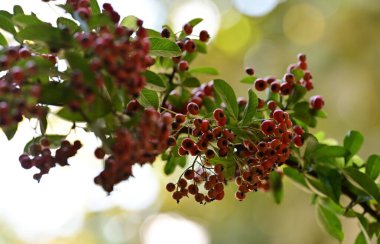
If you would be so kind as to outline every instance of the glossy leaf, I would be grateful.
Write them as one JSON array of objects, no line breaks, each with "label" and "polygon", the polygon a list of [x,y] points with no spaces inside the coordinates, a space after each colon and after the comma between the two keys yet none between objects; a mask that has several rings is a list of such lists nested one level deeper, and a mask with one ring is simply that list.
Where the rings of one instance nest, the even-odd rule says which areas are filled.
[{"label": "glossy leaf", "polygon": [[307,184],[305,180],[305,178],[298,170],[288,167],[287,167],[283,169],[284,174],[288,177],[299,186],[303,189],[309,192],[310,192]]},{"label": "glossy leaf", "polygon": [[217,69],[210,67],[197,67],[195,68],[191,68],[188,72],[194,75],[195,74],[203,74],[214,75],[218,75],[219,73]]},{"label": "glossy leaf", "polygon": [[201,18],[195,18],[191,20],[188,22],[192,27],[194,27],[203,21],[203,19]]},{"label": "glossy leaf", "polygon": [[341,146],[320,145],[314,152],[313,151],[312,157],[317,158],[325,158],[344,157],[347,153],[347,152],[345,148]]},{"label": "glossy leaf", "polygon": [[245,108],[243,114],[243,118],[242,116],[241,123],[242,125],[246,125],[250,123],[254,117],[257,109],[258,102],[258,98],[256,94],[251,90],[253,89],[249,89],[248,94],[248,103]]},{"label": "glossy leaf", "polygon": [[195,42],[196,46],[196,50],[199,54],[200,53],[206,54],[207,52],[207,44],[199,40],[192,40]]},{"label": "glossy leaf", "polygon": [[240,80],[240,83],[249,84],[251,85],[254,84],[254,83],[257,78],[253,76],[247,76]]},{"label": "glossy leaf", "polygon": [[68,28],[72,31],[74,31],[78,29],[80,27],[77,24],[77,23],[70,19],[62,17],[59,17],[57,20],[57,26],[64,26]]},{"label": "glossy leaf", "polygon": [[2,15],[0,15],[0,29],[1,29],[10,33],[14,35],[16,35],[16,30],[13,23],[12,23],[10,19],[7,18]]},{"label": "glossy leaf", "polygon": [[148,84],[148,88],[149,88],[156,91],[164,91],[167,89],[167,85],[165,83],[159,75],[151,71],[147,70],[145,73],[145,76]]},{"label": "glossy leaf", "polygon": [[374,181],[367,175],[363,173],[352,167],[343,170],[343,173],[350,183],[367,193],[372,197],[379,203],[380,203],[380,193],[379,189]]},{"label": "glossy leaf", "polygon": [[356,131],[349,131],[346,136],[345,135],[343,146],[348,150],[349,154],[347,157],[346,161],[347,161],[354,155],[359,151],[364,141],[364,137],[363,136],[360,132]]},{"label": "glossy leaf", "polygon": [[28,25],[33,25],[44,24],[44,22],[39,19],[38,19],[36,15],[28,15],[22,14],[18,14],[14,16],[13,15],[12,19],[14,23],[23,27],[30,26]]},{"label": "glossy leaf", "polygon": [[7,45],[8,47],[8,43],[6,39],[2,33],[0,31],[0,46],[6,47]]},{"label": "glossy leaf", "polygon": [[283,186],[281,176],[277,171],[272,171],[269,176],[270,186],[271,191],[275,201],[278,204],[280,204],[283,198],[284,194]]},{"label": "glossy leaf", "polygon": [[378,155],[371,155],[368,159],[366,165],[366,173],[372,180],[376,180],[378,177],[380,173],[380,156]]},{"label": "glossy leaf", "polygon": [[146,89],[144,88],[141,92],[141,93],[138,99],[137,99],[140,104],[145,107],[152,107],[156,109],[159,107],[159,98],[156,92],[152,90]]},{"label": "glossy leaf", "polygon": [[287,102],[288,102],[288,106],[291,105],[295,104],[301,100],[305,95],[307,92],[306,88],[300,85],[296,85],[292,91]]},{"label": "glossy leaf", "polygon": [[150,50],[150,54],[154,56],[171,57],[175,57],[179,56],[183,53],[182,52],[176,43],[167,39],[161,38],[157,38],[153,37],[149,39],[151,45]]},{"label": "glossy leaf", "polygon": [[322,205],[318,205],[317,211],[320,222],[324,228],[331,236],[335,238],[339,241],[341,242],[342,241],[344,237],[344,232],[343,234],[341,223],[339,219],[334,212],[327,208]]},{"label": "glossy leaf", "polygon": [[290,72],[294,75],[296,81],[300,81],[303,77],[304,75],[304,71],[300,69],[294,69]]},{"label": "glossy leaf", "polygon": [[11,126],[3,128],[2,129],[8,140],[14,139],[13,138],[15,135],[17,131],[18,125],[19,124],[12,124]]},{"label": "glossy leaf", "polygon": [[237,120],[239,110],[237,101],[235,93],[231,86],[226,82],[223,80],[218,79],[214,80],[214,90],[225,104],[226,104],[227,110],[234,119]]},{"label": "glossy leaf", "polygon": [[183,86],[186,87],[191,87],[189,88],[197,87],[201,86],[200,80],[195,77],[189,77],[185,79],[182,83]]},{"label": "glossy leaf", "polygon": [[186,157],[182,157],[170,156],[168,161],[166,163],[164,169],[164,173],[167,175],[172,174],[174,171],[177,165],[183,167],[186,163]]},{"label": "glossy leaf", "polygon": [[92,13],[92,14],[96,15],[101,13],[101,11],[97,0],[90,0],[90,5]]},{"label": "glossy leaf", "polygon": [[137,23],[138,18],[136,16],[130,15],[125,17],[124,17],[121,22],[120,25],[121,25],[130,29],[135,30],[138,28]]}]

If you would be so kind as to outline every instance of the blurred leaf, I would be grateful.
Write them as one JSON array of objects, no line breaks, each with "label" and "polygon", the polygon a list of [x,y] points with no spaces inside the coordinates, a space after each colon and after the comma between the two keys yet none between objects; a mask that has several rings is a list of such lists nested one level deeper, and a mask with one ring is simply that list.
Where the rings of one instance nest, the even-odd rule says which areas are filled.
[{"label": "blurred leaf", "polygon": [[305,180],[304,176],[297,170],[290,167],[287,167],[283,169],[284,174],[288,177],[303,189],[309,192],[309,189]]},{"label": "blurred leaf", "polygon": [[272,171],[269,176],[270,186],[274,199],[277,204],[280,204],[283,198],[284,194],[282,181],[281,176],[277,171]]},{"label": "blurred leaf", "polygon": [[18,14],[14,16],[13,15],[12,19],[14,23],[23,27],[29,26],[30,25],[34,25],[43,24],[45,23],[36,17],[38,16],[31,14],[33,15]]},{"label": "blurred leaf", "polygon": [[2,16],[10,20],[12,18],[13,14],[9,13],[9,12],[4,10],[0,10],[0,16]]},{"label": "blurred leaf", "polygon": [[349,131],[346,135],[344,139],[344,144],[343,142],[344,147],[348,150],[350,154],[346,156],[346,162],[348,162],[351,157],[357,153],[360,149],[364,141],[364,137],[363,136],[360,132],[356,131]]},{"label": "blurred leaf", "polygon": [[13,11],[15,15],[20,14],[24,14],[24,12],[21,6],[17,5],[16,4],[13,8]]},{"label": "blurred leaf", "polygon": [[203,21],[203,19],[201,18],[195,18],[191,20],[188,22],[192,27],[194,27]]},{"label": "blurred leaf", "polygon": [[309,175],[305,175],[305,179],[309,189],[310,189],[315,193],[322,197],[325,197],[329,194],[327,194],[323,185],[321,181],[318,179],[314,177]]},{"label": "blurred leaf", "polygon": [[50,105],[58,106],[62,106],[72,99],[77,98],[77,96],[65,83],[61,83],[51,82],[46,84],[42,84],[42,93],[40,99],[39,97],[39,102],[43,104]]},{"label": "blurred leaf", "polygon": [[167,175],[172,174],[174,171],[177,165],[184,167],[186,164],[186,157],[180,156],[175,156],[171,155],[165,165],[164,169],[164,173]]},{"label": "blurred leaf", "polygon": [[193,77],[189,77],[185,79],[182,83],[183,86],[186,87],[191,87],[189,88],[196,87],[200,87],[201,85],[200,81],[197,78]]},{"label": "blurred leaf", "polygon": [[307,92],[306,88],[300,85],[296,85],[292,91],[287,101],[288,106],[295,104],[301,100],[305,95]]},{"label": "blurred leaf", "polygon": [[305,157],[308,158],[314,155],[313,154],[313,153],[319,146],[320,145],[318,141],[314,135],[307,133],[305,133],[304,136],[304,141],[303,145],[300,149],[300,153],[301,157]]},{"label": "blurred leaf", "polygon": [[146,28],[147,36],[150,37],[161,38],[161,35],[158,31],[151,29]]},{"label": "blurred leaf", "polygon": [[203,99],[203,104],[205,107],[207,111],[208,112],[210,113],[214,111],[217,107],[215,101],[214,101],[208,97],[206,95]]},{"label": "blurred leaf", "polygon": [[46,132],[48,124],[47,119],[47,114],[43,116],[41,117],[43,118],[39,118],[39,124],[40,132],[43,136]]},{"label": "blurred leaf", "polygon": [[154,72],[147,70],[145,73],[145,75],[149,88],[156,91],[160,91],[161,92],[166,90],[167,89],[167,85],[165,83],[161,78],[159,75]]},{"label": "blurred leaf", "polygon": [[304,75],[304,71],[300,69],[294,69],[290,72],[294,75],[296,81],[300,81],[303,77]]},{"label": "blurred leaf", "polygon": [[252,84],[250,85],[254,84],[254,83],[257,78],[253,76],[247,76],[240,80],[240,83],[248,84]]},{"label": "blurred leaf", "polygon": [[2,33],[0,31],[0,46],[6,47],[7,45],[8,47],[8,43],[6,39]]},{"label": "blurred leaf", "polygon": [[80,53],[72,51],[69,51],[65,53],[66,58],[72,70],[76,70],[81,72],[84,76],[85,80],[88,84],[94,84],[95,76],[94,72],[91,69],[89,63]]},{"label": "blurred leaf", "polygon": [[366,173],[372,180],[376,180],[378,177],[380,173],[380,156],[378,155],[372,155],[367,159],[366,168]]},{"label": "blurred leaf", "polygon": [[341,185],[342,177],[338,172],[336,169],[331,169],[324,167],[317,167],[316,170],[320,181],[323,185],[324,189],[324,191],[332,200],[338,204],[339,204],[339,201],[341,193]]},{"label": "blurred leaf", "polygon": [[[109,26],[113,25],[113,23],[111,19],[106,15],[102,14],[99,14],[95,15],[91,15],[87,22],[88,28],[89,29],[91,30],[94,29],[104,26]],[[85,24],[84,22],[83,24]]]},{"label": "blurred leaf", "polygon": [[335,238],[341,242],[342,241],[344,237],[344,232],[343,234],[341,223],[339,219],[335,214],[334,212],[327,208],[322,205],[318,205],[317,211],[320,222],[325,229],[331,236]]},{"label": "blurred leaf", "polygon": [[159,107],[159,99],[158,95],[155,91],[144,88],[141,92],[141,93],[138,99],[137,99],[140,104],[144,107],[152,107],[156,109]]},{"label": "blurred leaf", "polygon": [[137,30],[138,26],[137,27],[137,22],[138,18],[136,16],[130,15],[125,17],[124,17],[121,22],[120,25],[128,28],[133,30]]},{"label": "blurred leaf", "polygon": [[13,23],[12,23],[10,19],[9,19],[3,15],[0,15],[0,29],[4,29],[3,30],[8,32],[14,35],[15,37],[16,33],[17,33]]},{"label": "blurred leaf", "polygon": [[233,156],[233,153],[229,152],[231,153],[228,153],[227,157],[219,158],[221,157],[216,156],[208,161],[214,165],[218,164],[222,164],[223,166],[223,173],[226,179],[230,179],[234,176],[235,172],[236,166]]},{"label": "blurred leaf", "polygon": [[180,49],[176,43],[167,39],[161,38],[157,38],[153,37],[149,39],[151,45],[150,50],[150,54],[154,56],[171,57],[176,57],[181,55],[182,53],[181,49]]},{"label": "blurred leaf", "polygon": [[206,43],[203,42],[199,40],[192,40],[194,41],[196,45],[196,49],[198,53],[201,53],[206,54],[207,52],[207,47]]},{"label": "blurred leaf", "polygon": [[59,25],[65,26],[71,30],[72,32],[78,30],[79,27],[76,22],[70,19],[62,17],[59,17],[56,22],[57,22],[57,26],[61,26]]},{"label": "blurred leaf", "polygon": [[379,203],[380,203],[380,193],[379,189],[374,181],[367,175],[363,173],[352,167],[348,168],[344,168],[343,173],[349,182],[353,184],[355,186],[367,193],[372,197]]},{"label": "blurred leaf", "polygon": [[325,158],[344,157],[347,153],[347,152],[345,148],[341,146],[337,146],[323,145],[322,144],[313,152],[312,157],[317,158]]},{"label": "blurred leaf", "polygon": [[355,244],[367,244],[367,242],[364,235],[362,231],[358,234],[358,235],[356,239],[355,240]]},{"label": "blurred leaf", "polygon": [[254,115],[255,115],[258,103],[258,98],[256,94],[251,90],[253,89],[249,89],[248,93],[249,99],[248,98],[248,103],[245,108],[243,114],[243,118],[242,116],[241,123],[242,125],[246,125],[250,123],[254,117]]},{"label": "blurred leaf", "polygon": [[295,105],[293,109],[294,111],[295,112],[290,115],[299,120],[308,126],[312,127],[313,129],[316,125],[316,121],[315,117],[313,117],[309,108],[309,103],[305,101],[306,102],[300,102]]},{"label": "blurred leaf", "polygon": [[188,72],[192,74],[192,75],[197,74],[203,74],[214,75],[218,75],[219,73],[217,69],[210,67],[198,67],[194,68],[191,68]]},{"label": "blurred leaf", "polygon": [[238,115],[239,110],[237,101],[235,93],[231,86],[226,82],[225,81],[220,79],[216,79],[215,81],[214,79],[214,90],[225,104],[226,104],[227,110],[236,122]]},{"label": "blurred leaf", "polygon": [[15,124],[11,124],[13,125],[7,127],[3,127],[2,129],[8,140],[10,140],[14,137],[16,133],[18,128],[18,124],[16,122]]},{"label": "blurred leaf", "polygon": [[90,5],[92,12],[93,15],[96,15],[101,13],[100,7],[99,6],[97,0],[90,0]]},{"label": "blurred leaf", "polygon": [[55,135],[45,135],[36,137],[31,140],[24,146],[24,150],[22,150],[26,153],[29,153],[29,146],[35,143],[39,143],[42,138],[45,138],[49,140],[50,144],[50,148],[53,149],[57,148],[61,145],[61,141],[65,139],[66,137],[66,135],[59,135],[53,134]]}]

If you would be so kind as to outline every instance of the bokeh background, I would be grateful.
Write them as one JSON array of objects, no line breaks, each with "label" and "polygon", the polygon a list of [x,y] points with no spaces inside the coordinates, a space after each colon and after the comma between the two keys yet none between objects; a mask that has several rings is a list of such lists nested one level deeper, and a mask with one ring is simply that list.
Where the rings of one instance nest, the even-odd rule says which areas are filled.
[{"label": "bokeh background", "polygon": [[[228,244],[265,243],[298,244],[337,243],[319,227],[310,196],[285,179],[285,199],[281,205],[275,205],[270,194],[260,193],[251,194],[244,202],[237,202],[233,197],[234,186],[227,187],[228,194],[222,202],[202,206],[186,199],[177,205],[164,190],[165,184],[179,176],[179,171],[169,177],[162,175],[163,163],[158,161],[151,167],[136,168],[136,178],[121,184],[109,197],[91,180],[101,169],[101,163],[92,158],[93,150],[99,143],[94,136],[78,130],[70,134],[71,139],[82,138],[86,146],[71,163],[71,167],[53,169],[38,185],[32,178],[33,172],[24,170],[19,166],[18,157],[24,145],[33,135],[33,124],[24,122],[13,141],[7,143],[4,136],[0,134],[0,151],[2,159],[0,163],[0,243],[160,243]],[[329,119],[320,120],[317,131],[324,131],[327,136],[341,141],[347,131],[352,128],[361,131],[365,136],[364,148],[359,155],[366,159],[371,153],[379,153],[380,135],[380,113],[378,95],[380,91],[380,70],[379,66],[380,48],[380,0],[290,0],[286,1],[264,0],[109,0],[122,16],[133,14],[143,19],[146,27],[160,29],[163,24],[170,23],[177,31],[187,21],[195,17],[201,17],[205,19],[195,31],[206,28],[212,35],[208,54],[200,57],[193,66],[214,66],[220,70],[220,76],[232,84],[240,96],[244,96],[249,87],[238,83],[244,75],[244,67],[253,66],[259,76],[282,76],[289,64],[295,62],[298,52],[308,54],[309,66],[313,74],[315,87],[312,94],[323,94]],[[38,0],[0,0],[0,10],[11,11],[14,5],[21,4],[27,12],[32,11],[44,20],[53,21],[63,13],[52,4],[45,4]],[[344,243],[353,243],[359,229],[356,222],[344,219],[343,224],[345,235]],[[63,133],[70,131],[70,126],[53,116],[49,118],[53,125],[47,129],[52,132]],[[203,77],[203,82],[207,82],[210,77]]]}]

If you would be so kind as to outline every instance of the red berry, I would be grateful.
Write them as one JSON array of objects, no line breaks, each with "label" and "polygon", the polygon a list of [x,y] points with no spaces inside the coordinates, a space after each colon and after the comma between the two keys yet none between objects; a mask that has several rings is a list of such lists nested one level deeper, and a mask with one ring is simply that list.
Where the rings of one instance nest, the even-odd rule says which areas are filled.
[{"label": "red berry", "polygon": [[189,65],[187,61],[183,60],[179,62],[178,67],[179,71],[183,72],[188,70],[189,69]]},{"label": "red berry", "polygon": [[306,60],[306,55],[302,53],[299,53],[298,56],[298,60],[302,62],[305,62]]},{"label": "red berry", "polygon": [[322,96],[318,95],[311,97],[310,100],[310,104],[313,109],[319,110],[323,108],[324,104],[324,100]]},{"label": "red berry", "polygon": [[282,83],[280,89],[281,94],[284,95],[289,95],[291,92],[293,88],[292,84],[290,83],[284,82],[286,83]]},{"label": "red berry", "polygon": [[297,135],[293,138],[293,142],[296,147],[301,147],[303,144],[302,136],[301,135]]},{"label": "red berry", "polygon": [[279,82],[272,82],[270,86],[271,91],[274,93],[278,93],[280,91],[280,87],[281,87]]},{"label": "red berry", "polygon": [[276,119],[276,122],[280,123],[285,120],[285,115],[283,111],[279,109],[275,110],[273,113],[273,117],[275,121]]},{"label": "red berry", "polygon": [[295,133],[298,135],[303,135],[304,133],[304,131],[300,126],[296,125],[293,127],[294,134]]},{"label": "red berry", "polygon": [[166,190],[169,192],[173,192],[175,189],[175,184],[171,183],[168,183],[166,186]]},{"label": "red berry", "polygon": [[165,38],[169,38],[170,37],[170,33],[169,29],[165,28],[161,31],[161,37]]},{"label": "red berry", "polygon": [[219,108],[217,110],[216,108],[213,112],[213,117],[216,118],[214,119],[218,121],[225,118],[225,115],[223,110]]},{"label": "red berry", "polygon": [[202,30],[199,35],[199,37],[200,41],[205,42],[207,42],[210,37],[208,32],[206,30]]},{"label": "red berry", "polygon": [[194,141],[190,138],[185,138],[182,142],[181,146],[184,148],[182,149],[189,150],[194,146]]},{"label": "red berry", "polygon": [[180,124],[184,123],[186,119],[185,115],[179,113],[175,115],[175,121],[179,124]]},{"label": "red berry", "polygon": [[195,103],[194,102],[190,102],[187,106],[187,110],[190,114],[195,115],[199,114],[199,106]]},{"label": "red berry", "polygon": [[98,148],[95,150],[95,154],[96,158],[101,159],[103,159],[105,157],[105,153],[104,149],[100,148]]},{"label": "red berry", "polygon": [[261,126],[261,130],[264,134],[269,135],[273,133],[275,129],[275,125],[273,121],[271,120],[266,120],[262,122]]},{"label": "red berry", "polygon": [[273,100],[269,100],[271,101],[268,101],[267,105],[268,109],[271,109],[269,110],[274,111],[276,109],[277,105],[277,103]]},{"label": "red berry", "polygon": [[266,89],[267,85],[268,84],[264,81],[266,80],[264,80],[260,78],[261,79],[257,79],[254,84],[256,90],[258,91],[262,91]]},{"label": "red berry", "polygon": [[193,53],[195,51],[196,47],[196,45],[194,41],[190,39],[189,39],[185,41],[185,48],[188,53]]},{"label": "red berry", "polygon": [[192,33],[193,29],[192,25],[190,23],[186,23],[183,27],[183,31],[184,31],[186,35],[190,35]]},{"label": "red berry", "polygon": [[258,102],[257,109],[260,109],[264,107],[265,101],[263,99],[259,98],[258,97]]},{"label": "red berry", "polygon": [[254,69],[250,67],[247,67],[245,70],[245,71],[248,75],[253,76],[254,74]]},{"label": "red berry", "polygon": [[292,83],[296,80],[295,79],[294,75],[290,73],[286,73],[283,78],[283,80],[287,82],[288,83]]}]

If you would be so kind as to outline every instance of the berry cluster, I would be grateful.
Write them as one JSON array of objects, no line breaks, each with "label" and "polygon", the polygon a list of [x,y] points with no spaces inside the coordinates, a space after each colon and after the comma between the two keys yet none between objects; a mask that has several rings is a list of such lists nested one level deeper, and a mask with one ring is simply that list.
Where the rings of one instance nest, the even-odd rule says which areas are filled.
[{"label": "berry cluster", "polygon": [[[195,201],[201,203],[207,203],[211,202],[215,200],[222,200],[225,194],[224,192],[225,178],[223,172],[223,165],[218,164],[213,167],[211,165],[207,164],[200,163],[196,160],[192,166],[186,170],[183,174],[179,179],[176,184],[172,183],[168,183],[166,186],[166,190],[172,192],[172,198],[178,202],[184,197],[189,197],[189,194],[194,196]],[[199,167],[195,170],[193,169],[197,166]],[[197,163],[198,165],[194,165]]]},{"label": "berry cluster", "polygon": [[[161,114],[154,109],[148,108],[143,111],[141,117],[133,130],[123,129],[119,129],[116,134],[109,155],[105,160],[105,169],[94,179],[95,183],[101,185],[105,191],[110,192],[112,191],[115,184],[127,179],[133,175],[132,168],[133,164],[138,164],[142,165],[146,163],[153,163],[157,155],[161,154],[168,147],[167,144],[170,134],[170,128],[172,121],[172,116],[167,113]],[[106,156],[104,149],[98,148],[95,152],[96,157],[103,158]]]},{"label": "berry cluster", "polygon": [[[146,68],[154,64],[154,59],[149,54],[150,43],[147,38],[146,31],[142,26],[142,21],[138,20],[137,23],[139,27],[137,31],[118,25],[112,30],[106,27],[102,27],[98,32],[82,33],[76,33],[75,38],[85,50],[87,56],[91,57],[90,66],[92,70],[96,75],[96,84],[101,87],[104,83],[105,77],[105,72],[113,79],[118,86],[124,89],[130,95],[137,96],[146,83],[144,73]],[[131,36],[135,34],[135,38]],[[91,81],[86,81],[90,83]]]},{"label": "berry cluster", "polygon": [[55,152],[54,157],[50,148],[50,142],[47,138],[43,138],[37,143],[31,144],[29,147],[29,154],[25,153],[20,156],[19,160],[23,168],[28,169],[35,167],[41,171],[38,173],[34,174],[33,178],[38,181],[40,181],[41,177],[45,174],[49,173],[50,169],[58,164],[62,166],[70,165],[68,163],[68,158],[75,156],[77,152],[82,146],[81,141],[76,141],[72,144],[66,140],[62,141],[59,148]]}]

